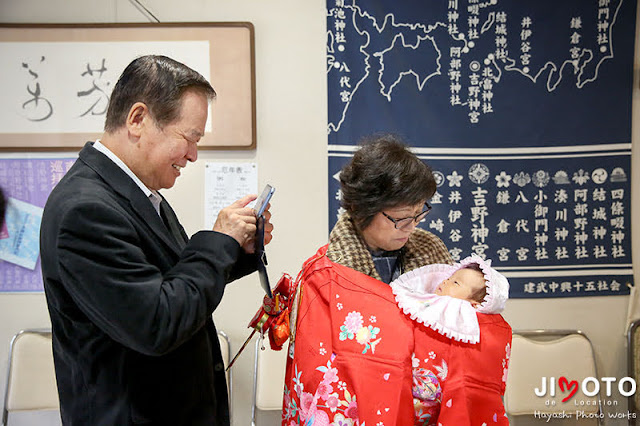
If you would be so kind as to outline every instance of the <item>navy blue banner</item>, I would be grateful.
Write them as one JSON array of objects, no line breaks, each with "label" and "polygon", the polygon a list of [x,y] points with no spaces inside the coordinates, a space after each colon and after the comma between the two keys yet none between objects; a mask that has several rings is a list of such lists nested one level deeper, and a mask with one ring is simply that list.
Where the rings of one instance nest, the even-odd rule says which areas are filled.
[{"label": "navy blue banner", "polygon": [[421,226],[442,238],[455,259],[476,253],[488,259],[511,279],[513,297],[552,297],[627,294],[632,283],[630,201],[631,107],[636,1],[579,0],[405,1],[380,0],[364,2],[328,0],[329,192],[330,226],[334,225],[339,211],[339,187],[336,177],[362,136],[381,131],[400,134],[435,172],[439,189],[432,200],[433,210]]}]

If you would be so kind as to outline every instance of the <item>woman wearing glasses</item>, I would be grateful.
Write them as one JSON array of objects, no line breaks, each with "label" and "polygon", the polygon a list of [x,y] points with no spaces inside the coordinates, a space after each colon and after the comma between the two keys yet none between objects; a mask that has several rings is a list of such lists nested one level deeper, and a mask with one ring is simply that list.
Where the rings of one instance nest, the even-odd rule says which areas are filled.
[{"label": "woman wearing glasses", "polygon": [[397,425],[428,424],[436,419],[440,401],[440,387],[437,377],[419,388],[430,393],[427,401],[433,401],[433,406],[428,413],[421,404],[418,412],[414,410],[412,388],[414,377],[412,370],[416,324],[398,308],[389,283],[402,274],[428,264],[453,263],[446,247],[438,237],[417,227],[432,209],[428,202],[437,189],[431,170],[392,135],[383,135],[367,140],[340,173],[343,212],[330,235],[330,242],[305,263],[299,276],[298,289],[291,319],[292,332],[287,363],[282,424],[347,425]]}]

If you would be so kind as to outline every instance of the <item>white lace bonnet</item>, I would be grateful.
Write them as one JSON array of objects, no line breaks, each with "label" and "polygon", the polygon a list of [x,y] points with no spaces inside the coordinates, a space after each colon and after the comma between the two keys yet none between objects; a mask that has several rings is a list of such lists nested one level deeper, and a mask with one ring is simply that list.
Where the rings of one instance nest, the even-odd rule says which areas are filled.
[{"label": "white lace bonnet", "polygon": [[458,270],[473,264],[478,264],[481,270],[484,275],[487,288],[487,293],[482,303],[476,308],[478,312],[485,313],[499,313],[503,311],[507,300],[509,296],[509,283],[506,277],[495,269],[491,267],[491,260],[485,260],[475,254],[468,257],[453,265],[455,268],[452,273]]},{"label": "white lace bonnet", "polygon": [[[427,326],[447,337],[461,342],[478,343],[480,339],[480,330],[476,313],[497,314],[503,310],[509,293],[509,283],[505,276],[490,267],[490,261],[486,261],[478,256],[470,256],[453,265],[439,264],[427,265],[403,274],[390,284],[399,307],[414,320]],[[472,264],[478,264],[484,276],[487,287],[487,293],[483,302],[474,309],[468,301],[447,296],[438,296],[434,292],[438,284],[458,270],[466,267]]]}]

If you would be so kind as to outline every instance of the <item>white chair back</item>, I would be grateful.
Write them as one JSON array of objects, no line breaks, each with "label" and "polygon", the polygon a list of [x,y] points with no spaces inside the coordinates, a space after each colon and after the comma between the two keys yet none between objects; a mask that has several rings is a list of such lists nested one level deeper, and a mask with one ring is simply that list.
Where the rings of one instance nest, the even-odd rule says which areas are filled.
[{"label": "white chair back", "polygon": [[[505,409],[511,421],[515,416],[526,416],[530,418],[546,419],[545,415],[571,414],[575,416],[576,410],[587,414],[601,414],[600,393],[591,397],[582,392],[583,380],[590,377],[600,380],[597,371],[595,356],[591,342],[584,333],[578,330],[514,330],[513,335],[506,389],[504,399]],[[587,387],[590,391],[596,388],[592,385]],[[600,418],[593,421],[600,423]]]},{"label": "white chair back", "polygon": [[230,424],[233,424],[232,420],[233,418],[233,371],[232,373],[233,368],[226,368],[229,366],[231,353],[231,347],[230,340],[227,335],[227,334],[220,330],[217,332],[226,375],[228,394],[229,404],[229,408]]},{"label": "white chair back", "polygon": [[254,374],[254,394],[252,412],[252,426],[256,425],[256,409],[267,411],[281,411],[283,399],[285,374],[288,344],[280,351],[274,351],[270,349],[268,339],[265,340],[258,338],[256,344]]},{"label": "white chair back", "polygon": [[10,344],[4,407],[2,417],[2,424],[7,426],[9,413],[19,411],[59,410],[59,403],[53,359],[51,331],[47,329],[27,329],[19,332],[12,339]]}]

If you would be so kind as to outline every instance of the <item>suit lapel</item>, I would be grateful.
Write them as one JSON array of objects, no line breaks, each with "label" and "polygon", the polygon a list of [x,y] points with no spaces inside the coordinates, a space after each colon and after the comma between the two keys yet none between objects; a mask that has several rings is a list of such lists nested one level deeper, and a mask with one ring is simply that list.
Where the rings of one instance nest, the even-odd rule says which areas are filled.
[{"label": "suit lapel", "polygon": [[[134,211],[141,219],[146,222],[153,232],[162,239],[164,243],[171,247],[176,253],[180,253],[184,244],[180,245],[168,227],[163,221],[161,217],[156,211],[150,201],[144,197],[144,193],[136,187],[142,196],[138,197],[134,197],[130,199],[131,204]],[[165,205],[164,199],[161,205],[161,210],[164,203]]]},{"label": "suit lapel", "polygon": [[[87,142],[79,154],[79,159],[92,169],[117,193],[129,201],[131,209],[140,219],[144,223],[148,226],[151,231],[177,254],[181,252],[183,245],[179,245],[177,241],[172,236],[167,226],[165,225],[148,198],[146,198],[144,193],[126,173],[112,161],[100,152],[94,149],[91,142]],[[176,221],[175,213],[171,210]]]}]

